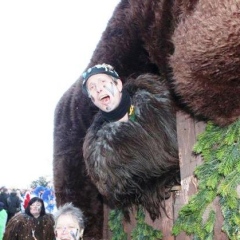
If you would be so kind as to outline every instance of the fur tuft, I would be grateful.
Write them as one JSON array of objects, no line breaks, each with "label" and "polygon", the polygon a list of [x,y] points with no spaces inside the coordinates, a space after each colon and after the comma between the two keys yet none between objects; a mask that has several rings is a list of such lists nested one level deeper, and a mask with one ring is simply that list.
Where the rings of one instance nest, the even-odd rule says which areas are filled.
[{"label": "fur tuft", "polygon": [[195,115],[201,116],[220,125],[224,125],[234,122],[240,115],[240,43],[240,0],[215,0],[211,1],[200,1],[197,6],[193,14],[187,17],[179,24],[172,39],[176,50],[170,60],[175,81],[175,90],[180,96],[185,104],[192,110]]}]

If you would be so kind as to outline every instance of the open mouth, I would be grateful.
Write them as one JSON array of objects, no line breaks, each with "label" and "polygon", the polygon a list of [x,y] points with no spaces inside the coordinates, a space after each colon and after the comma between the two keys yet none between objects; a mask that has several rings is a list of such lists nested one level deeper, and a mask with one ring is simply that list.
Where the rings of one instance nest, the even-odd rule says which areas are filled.
[{"label": "open mouth", "polygon": [[110,99],[109,95],[104,95],[99,98],[100,100],[103,104],[107,104],[110,100]]}]

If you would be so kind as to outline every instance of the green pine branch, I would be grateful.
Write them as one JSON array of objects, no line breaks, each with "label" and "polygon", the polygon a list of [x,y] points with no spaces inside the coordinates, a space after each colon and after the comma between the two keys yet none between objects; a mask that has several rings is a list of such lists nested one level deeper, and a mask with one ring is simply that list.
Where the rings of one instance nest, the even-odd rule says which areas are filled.
[{"label": "green pine branch", "polygon": [[[197,167],[194,173],[198,180],[198,192],[190,198],[189,202],[180,210],[179,215],[173,226],[172,234],[176,236],[183,231],[187,234],[193,236],[194,240],[213,240],[214,236],[214,227],[216,223],[216,211],[214,207],[215,199],[219,199],[220,206],[224,219],[222,225],[222,229],[231,240],[240,240],[240,198],[237,189],[240,185],[240,120],[231,125],[223,128],[216,126],[209,122],[204,132],[198,136],[198,140],[194,147],[193,151],[197,154],[201,154],[204,161],[202,165]],[[143,210],[139,209],[136,216],[137,222],[136,228],[132,231],[131,235],[132,239],[142,240],[161,239],[163,238],[161,231],[156,230],[145,223],[145,215]],[[110,213],[109,226],[113,233],[113,240],[122,240],[128,238],[123,229],[121,212]]]},{"label": "green pine branch", "polygon": [[142,207],[139,207],[136,217],[137,223],[136,227],[133,230],[131,234],[132,240],[155,240],[159,239],[159,240],[163,238],[162,232],[153,228],[152,226],[148,225],[145,221],[145,214]]},{"label": "green pine branch", "polygon": [[110,211],[109,215],[109,219],[108,224],[110,229],[112,233],[112,240],[127,240],[127,235],[124,231],[123,222],[123,215],[121,210],[115,209],[117,210],[114,210]]},{"label": "green pine branch", "polygon": [[[142,207],[139,207],[136,216],[137,224],[136,226],[133,230],[131,234],[132,240],[153,240],[162,239],[163,236],[161,231],[155,229],[151,226],[146,223],[145,220],[145,214]],[[125,240],[127,239],[127,235],[124,231],[123,222],[123,215],[121,211],[122,210],[113,210],[110,212],[109,219],[109,227],[112,233],[112,240]]]},{"label": "green pine branch", "polygon": [[202,165],[197,167],[194,173],[198,179],[198,192],[190,198],[189,202],[180,210],[179,215],[173,227],[173,234],[176,235],[183,231],[189,235],[193,235],[195,240],[212,240],[216,214],[214,209],[211,209],[211,205],[218,196],[224,220],[222,228],[231,240],[240,239],[240,232],[239,228],[240,224],[240,200],[237,192],[237,188],[240,184],[240,120],[231,125],[223,128],[216,126],[211,123],[207,124],[205,132],[198,136],[198,140],[194,147],[194,152],[201,155],[204,161]]}]

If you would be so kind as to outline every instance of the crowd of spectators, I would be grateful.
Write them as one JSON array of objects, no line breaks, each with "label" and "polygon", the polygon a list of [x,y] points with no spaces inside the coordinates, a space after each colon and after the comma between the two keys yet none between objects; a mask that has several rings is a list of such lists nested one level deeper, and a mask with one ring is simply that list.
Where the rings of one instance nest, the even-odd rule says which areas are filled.
[{"label": "crowd of spectators", "polygon": [[54,240],[66,239],[77,240],[82,239],[85,226],[84,216],[81,210],[77,208],[71,203],[67,203],[57,209],[54,203],[55,203],[54,193],[48,188],[39,186],[34,189],[20,190],[22,189],[9,189],[5,187],[0,187],[0,240]]}]

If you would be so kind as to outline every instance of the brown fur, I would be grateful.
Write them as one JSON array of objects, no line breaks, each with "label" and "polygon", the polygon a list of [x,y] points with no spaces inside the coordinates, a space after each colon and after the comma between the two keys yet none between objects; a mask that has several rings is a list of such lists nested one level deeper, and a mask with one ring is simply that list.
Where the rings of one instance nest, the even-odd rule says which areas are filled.
[{"label": "brown fur", "polygon": [[173,40],[175,51],[171,59],[171,65],[173,68],[173,76],[175,80],[175,90],[180,96],[182,100],[191,110],[197,116],[202,116],[206,119],[211,120],[220,125],[225,125],[231,123],[239,118],[240,114],[240,43],[240,0],[213,0],[211,1],[200,1],[193,14],[182,21],[178,26],[174,33]]},{"label": "brown fur", "polygon": [[[184,106],[184,109],[194,114],[194,116],[212,120],[217,124],[226,125],[237,119],[240,115],[239,60],[239,20],[239,0],[174,0],[122,0],[116,8],[94,52],[88,67],[103,62],[113,65],[122,78],[124,83],[129,76],[137,76],[143,73],[155,73],[168,78],[170,87],[173,86],[172,92],[177,93],[176,99],[180,99]],[[93,117],[97,111],[88,98],[81,93],[81,77],[65,94],[61,99],[56,109],[55,115],[54,142],[54,181],[58,205],[66,202],[73,201],[75,205],[81,207],[89,219],[85,236],[101,238],[103,217],[102,202],[100,194],[87,175],[82,153],[82,145],[86,132],[92,121]]]},{"label": "brown fur", "polygon": [[83,153],[85,162],[89,175],[101,193],[113,206],[121,209],[127,212],[135,205],[141,205],[149,212],[152,219],[154,220],[160,216],[160,208],[164,209],[164,199],[170,195],[171,187],[178,182],[175,180],[179,178],[179,167],[175,112],[173,107],[168,89],[164,82],[160,82],[160,77],[148,74],[144,74],[135,79],[129,80],[125,87],[130,94],[135,110],[136,116],[134,121],[122,122],[105,122],[101,113],[97,114],[96,118],[92,125],[87,132],[83,146]]},{"label": "brown fur", "polygon": [[53,240],[55,236],[54,231],[54,220],[52,215],[48,214],[46,214],[36,219],[24,213],[19,213],[17,214],[11,218],[6,227],[4,235],[3,240],[31,240],[33,239],[32,234],[32,230],[35,230],[35,237],[40,240],[40,239],[49,240]]}]

